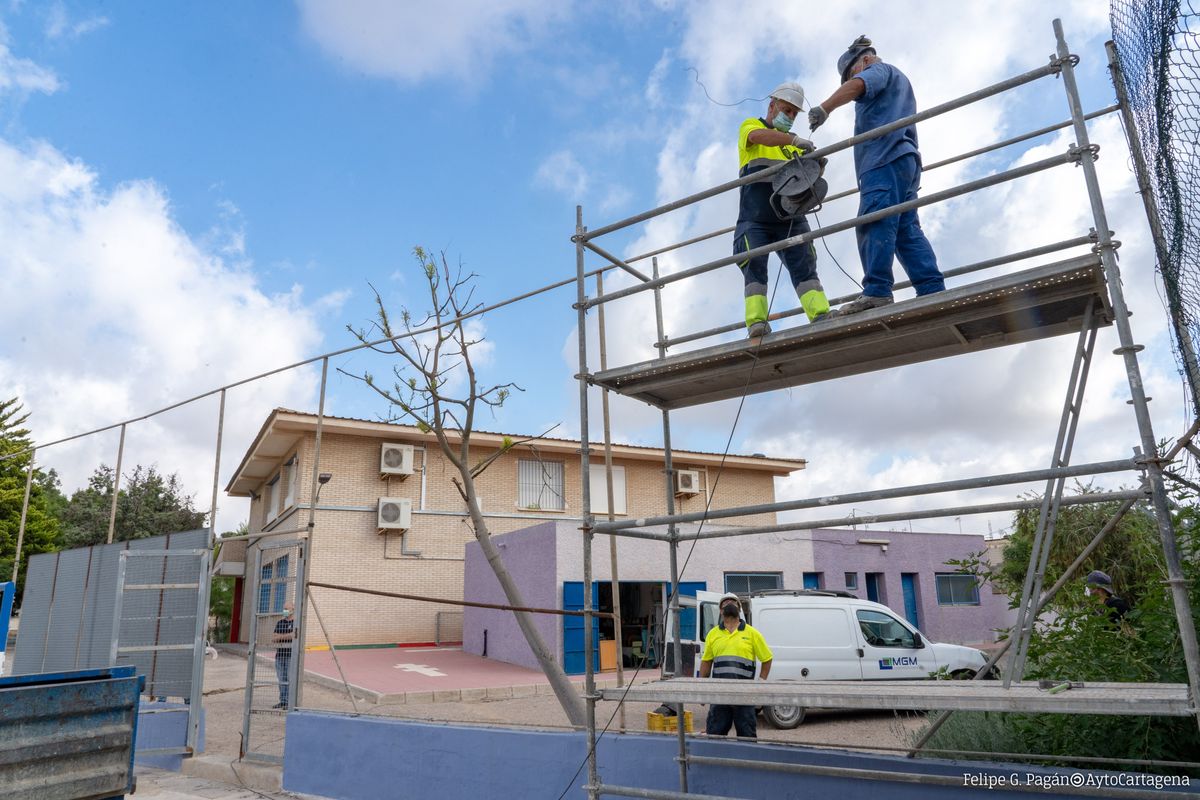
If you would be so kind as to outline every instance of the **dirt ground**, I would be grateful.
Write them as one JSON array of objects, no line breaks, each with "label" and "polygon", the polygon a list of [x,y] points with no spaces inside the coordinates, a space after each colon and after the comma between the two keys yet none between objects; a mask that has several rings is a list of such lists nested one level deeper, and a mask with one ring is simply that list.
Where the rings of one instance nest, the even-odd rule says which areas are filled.
[{"label": "dirt ground", "polygon": [[[791,731],[775,730],[759,718],[759,740],[810,744],[819,746],[879,749],[902,747],[907,741],[906,734],[923,726],[924,714],[811,710],[802,725]],[[565,716],[553,694],[520,698],[377,705],[359,699],[359,714],[436,722],[525,726],[546,729],[570,729]],[[204,706],[206,714],[206,754],[237,758],[242,732],[246,659],[223,651],[216,661],[206,661]],[[306,680],[302,703],[305,708],[354,713],[346,693]],[[256,715],[252,739],[257,750],[282,753],[284,716],[280,715]],[[655,709],[656,703],[626,703],[626,730],[646,731],[646,713]],[[619,731],[618,703],[604,701],[596,706],[600,727],[611,720],[609,731]],[[695,728],[702,730],[705,707],[695,707]]]}]

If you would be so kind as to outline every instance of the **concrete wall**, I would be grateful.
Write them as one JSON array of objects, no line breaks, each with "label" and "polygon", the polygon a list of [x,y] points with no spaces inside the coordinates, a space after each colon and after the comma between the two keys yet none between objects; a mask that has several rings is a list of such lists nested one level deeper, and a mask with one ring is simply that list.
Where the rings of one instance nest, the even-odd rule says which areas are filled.
[{"label": "concrete wall", "polygon": [[[518,531],[497,536],[495,540],[503,560],[529,607],[561,608],[561,586],[555,582],[557,523],[546,522]],[[536,669],[541,669],[528,646],[512,612],[477,608],[463,608],[463,651],[483,656],[484,631],[487,631],[487,654],[490,658]],[[464,567],[464,599],[480,602],[508,604],[491,566],[484,557],[478,541],[467,543]],[[561,653],[562,623],[560,616],[533,615],[534,623],[547,645],[556,653]]]},{"label": "concrete wall", "polygon": [[[188,706],[182,703],[155,702],[142,704],[139,709],[135,746],[135,764],[178,772],[182,769],[183,756],[170,754],[144,754],[142,750],[183,747],[187,744]],[[199,733],[196,753],[203,753],[205,737],[205,713],[201,709],[199,723]],[[174,711],[164,713],[164,709],[179,709]]]},{"label": "concrete wall", "polygon": [[[801,588],[803,572],[809,570],[813,555],[807,531],[789,532],[703,540],[680,543],[679,562],[684,582],[705,581],[710,591],[724,592],[724,575],[728,572],[767,572],[782,573],[785,588]],[[670,576],[669,563],[669,546],[664,542],[618,537],[618,572],[621,581],[668,581]],[[558,538],[558,581],[582,581],[582,544],[580,533],[560,526]],[[608,536],[597,536],[594,541],[593,572],[596,580],[611,580]],[[704,529],[711,531],[725,526],[709,524]],[[694,526],[680,525],[680,531],[694,530]]]},{"label": "concrete wall", "polygon": [[[901,584],[901,573],[916,573],[920,630],[934,641],[962,644],[990,643],[996,639],[992,629],[1005,626],[1008,617],[1007,599],[985,587],[980,590],[980,606],[938,605],[934,575],[956,571],[944,563],[950,559],[961,559],[985,549],[984,539],[980,535],[925,533],[899,531],[817,529],[812,531],[814,559],[812,571],[823,572],[824,588],[845,590],[844,572],[857,572],[859,588],[849,591],[862,598],[867,599],[865,572],[884,573],[885,595],[879,599],[899,614],[904,615],[904,602]],[[858,539],[889,540],[886,552],[879,544],[859,544]]]},{"label": "concrete wall", "polygon": [[[556,798],[567,788],[566,798],[582,798],[588,770],[583,766],[587,748],[585,733],[445,725],[297,710],[288,714],[282,786],[287,791],[314,794],[340,800],[371,800],[382,797],[435,797],[441,800],[476,800],[480,798]],[[695,766],[688,771],[691,793],[768,800],[803,797],[836,797],[840,800],[900,799],[1018,800],[1030,797],[1028,793],[963,786],[963,774],[1008,778],[1014,775],[1060,776],[1068,781],[1074,771],[994,763],[921,760],[807,748],[694,739],[689,742],[690,753],[696,755],[898,773],[919,773],[942,778],[942,785],[873,779],[816,776],[723,767]],[[614,785],[678,791],[677,744],[674,736],[622,735],[609,733],[598,742],[597,751],[601,781]],[[1047,792],[1037,797],[1062,798],[1066,796]],[[1105,791],[1093,788],[1088,794],[1103,797]]]}]

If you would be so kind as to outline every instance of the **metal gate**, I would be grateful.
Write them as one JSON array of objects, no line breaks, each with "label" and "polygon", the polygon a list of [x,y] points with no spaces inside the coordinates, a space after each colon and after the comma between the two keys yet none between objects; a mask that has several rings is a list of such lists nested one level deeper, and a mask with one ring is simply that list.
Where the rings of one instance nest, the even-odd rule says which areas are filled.
[{"label": "metal gate", "polygon": [[301,573],[303,548],[301,539],[263,544],[256,549],[252,582],[252,604],[241,752],[241,758],[282,763],[285,716],[288,709],[294,707],[297,682],[297,643],[293,635],[298,632],[294,615],[288,613],[288,607],[295,602],[298,577]]},{"label": "metal gate", "polygon": [[145,693],[152,698],[180,697],[185,700],[185,707],[164,710],[188,715],[186,747],[180,748],[159,748],[139,752],[159,754],[193,754],[197,747],[202,704],[204,640],[208,606],[210,550],[204,549],[181,550],[129,550],[120,552],[113,628],[118,632],[112,639],[111,664],[134,666],[138,674],[145,676]]}]

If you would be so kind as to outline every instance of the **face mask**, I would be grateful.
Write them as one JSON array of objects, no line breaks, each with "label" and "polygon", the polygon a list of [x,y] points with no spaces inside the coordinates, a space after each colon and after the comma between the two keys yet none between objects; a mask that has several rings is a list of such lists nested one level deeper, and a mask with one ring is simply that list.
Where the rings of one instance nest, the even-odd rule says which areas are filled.
[{"label": "face mask", "polygon": [[722,608],[722,615],[726,617],[731,617],[735,618],[739,616],[739,611],[737,607],[732,605],[727,605]]},{"label": "face mask", "polygon": [[774,128],[782,132],[789,132],[793,124],[793,120],[781,111],[777,113],[772,122]]}]

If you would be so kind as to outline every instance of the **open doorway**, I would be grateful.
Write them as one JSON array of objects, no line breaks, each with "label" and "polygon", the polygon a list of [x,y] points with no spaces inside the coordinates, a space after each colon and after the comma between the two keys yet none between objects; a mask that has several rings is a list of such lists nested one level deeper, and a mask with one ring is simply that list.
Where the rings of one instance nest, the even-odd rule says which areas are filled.
[{"label": "open doorway", "polygon": [[[622,628],[622,642],[615,642],[615,624],[611,618],[599,619],[600,670],[616,669],[616,659],[621,658],[624,668],[658,668],[662,658],[664,586],[662,582],[623,582],[619,583]],[[611,582],[601,582],[598,586],[598,611],[611,613],[614,609]]]}]

